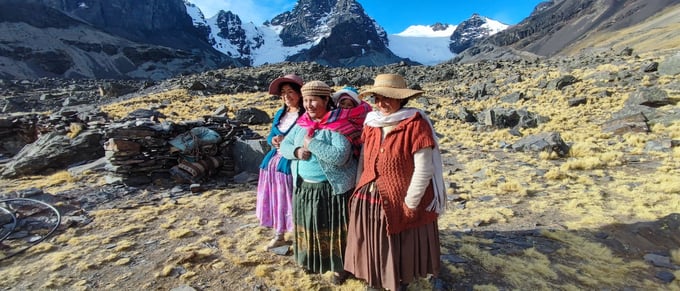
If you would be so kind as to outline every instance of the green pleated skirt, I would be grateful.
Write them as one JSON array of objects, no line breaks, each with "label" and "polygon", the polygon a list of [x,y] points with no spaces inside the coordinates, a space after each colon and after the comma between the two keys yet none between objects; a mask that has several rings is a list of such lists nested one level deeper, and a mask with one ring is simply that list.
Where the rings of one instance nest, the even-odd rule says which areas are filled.
[{"label": "green pleated skirt", "polygon": [[302,182],[300,186],[296,188],[293,197],[293,209],[294,231],[295,238],[293,246],[295,261],[308,272],[315,273],[324,273],[328,271],[343,272],[343,262],[346,244],[348,216],[347,199],[349,192],[337,195],[332,195],[332,187],[328,182],[316,183]]}]

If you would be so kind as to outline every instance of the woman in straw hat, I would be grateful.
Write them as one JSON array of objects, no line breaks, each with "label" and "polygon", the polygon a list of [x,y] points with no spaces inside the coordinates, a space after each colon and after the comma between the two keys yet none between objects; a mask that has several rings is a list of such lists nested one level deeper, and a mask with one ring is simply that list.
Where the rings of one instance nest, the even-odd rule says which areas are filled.
[{"label": "woman in straw hat", "polygon": [[292,194],[293,188],[290,161],[282,156],[279,150],[280,144],[284,137],[303,113],[301,88],[303,84],[303,79],[293,73],[273,80],[269,87],[269,94],[280,96],[283,106],[275,113],[270,133],[266,139],[271,146],[271,150],[267,153],[261,163],[257,191],[256,214],[262,226],[269,227],[274,230],[274,238],[265,246],[266,250],[286,244],[285,233],[293,231],[292,212]]},{"label": "woman in straw hat", "polygon": [[353,156],[351,144],[341,131],[346,127],[346,120],[329,121],[334,106],[331,100],[331,88],[322,81],[310,81],[302,87],[303,102],[306,112],[297,122],[281,144],[281,152],[284,157],[291,160],[294,185],[293,202],[294,206],[293,217],[295,227],[294,254],[295,259],[307,272],[314,273],[335,272],[334,283],[342,283],[345,278],[343,263],[347,225],[347,197],[352,193],[356,179],[357,161]]},{"label": "woman in straw hat", "polygon": [[347,245],[344,268],[358,278],[365,280],[370,288],[404,289],[418,277],[438,276],[440,268],[440,245],[437,222],[438,215],[442,213],[446,195],[443,182],[442,165],[436,136],[428,117],[420,110],[404,107],[410,98],[421,95],[423,91],[408,89],[402,76],[394,74],[382,74],[375,77],[373,88],[360,93],[360,98],[371,95],[374,99],[376,110],[368,114],[362,134],[364,143],[359,161],[359,176],[355,191],[349,201],[349,217]]}]

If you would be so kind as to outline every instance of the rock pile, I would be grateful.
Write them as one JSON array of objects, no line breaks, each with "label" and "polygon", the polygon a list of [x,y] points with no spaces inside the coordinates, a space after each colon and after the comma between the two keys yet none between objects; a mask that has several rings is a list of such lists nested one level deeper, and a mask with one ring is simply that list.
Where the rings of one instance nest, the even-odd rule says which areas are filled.
[{"label": "rock pile", "polygon": [[[115,174],[115,178],[129,185],[137,185],[167,181],[170,177],[175,181],[181,183],[199,183],[218,172],[220,177],[233,177],[236,173],[237,168],[233,158],[232,144],[238,139],[257,139],[262,138],[245,126],[224,117],[213,116],[200,120],[177,123],[165,122],[160,123],[149,120],[130,120],[109,125],[104,136],[106,140],[104,144],[107,170]],[[210,135],[210,139],[205,138]]]},{"label": "rock pile", "polygon": [[[106,177],[109,183],[121,182],[127,185],[140,185],[152,183],[167,184],[173,181],[177,183],[199,183],[216,174],[224,178],[233,178],[242,167],[234,160],[234,155],[262,155],[267,149],[251,149],[248,145],[253,144],[261,146],[261,142],[252,143],[248,140],[263,140],[261,136],[238,121],[231,120],[223,116],[207,116],[200,120],[178,122],[158,121],[164,117],[159,111],[142,109],[136,110],[121,120],[112,121],[98,110],[84,112],[65,109],[50,115],[32,113],[11,115],[0,119],[0,160],[3,164],[0,173],[2,178],[11,178],[24,175],[33,175],[90,163],[103,166],[110,174]],[[212,134],[212,140],[204,139],[200,132]],[[236,143],[246,145],[234,147]]]}]

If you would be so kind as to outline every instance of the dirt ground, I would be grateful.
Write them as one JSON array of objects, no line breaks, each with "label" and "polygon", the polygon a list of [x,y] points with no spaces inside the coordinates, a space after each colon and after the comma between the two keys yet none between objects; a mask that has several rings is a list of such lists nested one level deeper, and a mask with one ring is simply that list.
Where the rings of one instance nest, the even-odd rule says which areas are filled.
[{"label": "dirt ground", "polygon": [[[360,290],[364,288],[362,281],[351,279],[341,286],[331,285],[330,274],[307,275],[293,261],[289,253],[282,255],[262,250],[270,236],[270,231],[259,226],[254,214],[256,181],[239,184],[217,178],[203,185],[204,190],[194,193],[186,187],[163,188],[159,187],[136,188],[99,184],[97,176],[104,174],[95,172],[66,190],[53,188],[58,194],[26,190],[3,191],[51,203],[63,212],[62,225],[53,236],[23,253],[1,260],[0,281],[3,290],[143,290],[307,290]],[[571,230],[564,224],[573,218],[556,209],[539,212],[533,211],[528,203],[518,203],[510,196],[481,197],[468,200],[460,198],[463,191],[451,195],[446,219],[440,219],[443,268],[438,286],[446,290],[502,290],[523,287],[539,289],[598,289],[606,287],[641,289],[678,289],[677,279],[669,285],[658,278],[659,274],[671,273],[678,266],[669,261],[665,267],[644,262],[646,255],[657,254],[668,259],[680,244],[680,215],[676,213],[652,221],[608,224],[598,228]],[[448,219],[449,215],[465,215],[466,203],[481,202],[512,206],[513,215],[505,221],[493,220],[464,225]],[[433,290],[435,285],[424,279],[410,285],[409,290]],[[538,197],[549,193],[534,193]],[[24,183],[36,182],[27,178]]]},{"label": "dirt ground", "polygon": [[[680,99],[675,76],[643,76],[612,84],[591,76],[602,71],[622,75],[656,57],[627,58],[594,68],[526,67],[524,75],[538,77],[507,83],[495,98],[456,103],[446,96],[430,96],[429,115],[435,119],[444,161],[444,178],[448,188],[448,211],[439,218],[443,266],[438,281],[421,280],[408,286],[411,290],[680,290],[680,146],[680,121],[653,125],[647,133],[612,134],[603,132],[601,124],[612,116],[638,87],[657,86],[667,91],[672,100]],[[0,290],[363,290],[364,283],[352,278],[341,286],[332,286],[330,274],[308,275],[295,265],[290,254],[279,255],[262,249],[271,237],[270,230],[260,227],[255,216],[256,179],[240,184],[224,177],[214,177],[193,193],[189,187],[159,184],[136,188],[106,183],[104,170],[70,174],[64,171],[48,175],[0,181],[1,197],[26,197],[46,201],[60,209],[62,224],[53,235],[20,254],[9,256],[49,230],[50,210],[36,211],[18,204],[9,208],[44,219],[22,227],[30,230],[0,244]],[[569,155],[561,158],[545,152],[513,152],[500,145],[514,143],[520,138],[506,129],[488,129],[446,117],[460,106],[475,111],[498,107],[498,97],[517,91],[526,92],[532,98],[505,106],[524,109],[551,119],[535,128],[522,129],[522,136],[555,131],[570,145]],[[209,96],[195,98],[185,91],[166,95],[146,97],[121,105],[125,110],[150,107],[161,98],[167,112],[191,112],[203,115],[226,103],[240,108],[250,106],[256,94],[237,96]],[[565,74],[584,80],[561,90],[538,89],[539,84]],[[425,92],[443,92],[443,88],[467,92],[466,84],[422,84]],[[263,100],[259,107],[272,112],[278,107],[277,100]],[[511,73],[498,70],[489,73],[501,84]],[[578,107],[568,105],[574,96],[587,96],[587,103]],[[657,112],[678,112],[678,102],[658,108]],[[12,221],[0,212],[5,226]]]}]

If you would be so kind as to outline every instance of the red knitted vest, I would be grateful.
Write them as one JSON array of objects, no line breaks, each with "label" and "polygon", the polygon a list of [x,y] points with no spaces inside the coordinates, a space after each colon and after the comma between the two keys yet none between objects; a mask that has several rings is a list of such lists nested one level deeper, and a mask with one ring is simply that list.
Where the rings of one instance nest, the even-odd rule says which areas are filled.
[{"label": "red knitted vest", "polygon": [[435,142],[428,122],[422,118],[420,114],[415,115],[402,121],[382,139],[381,129],[365,126],[362,133],[363,147],[363,171],[358,183],[357,189],[375,180],[380,196],[380,202],[387,218],[387,230],[389,234],[395,234],[407,229],[417,227],[431,222],[437,219],[437,213],[426,211],[425,207],[430,204],[434,196],[434,192],[431,183],[427,189],[424,196],[416,210],[414,215],[409,217],[404,199],[414,170],[414,161],[413,156],[418,150],[429,147],[434,147]]}]

